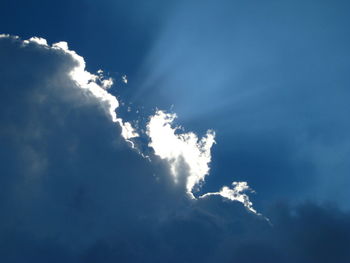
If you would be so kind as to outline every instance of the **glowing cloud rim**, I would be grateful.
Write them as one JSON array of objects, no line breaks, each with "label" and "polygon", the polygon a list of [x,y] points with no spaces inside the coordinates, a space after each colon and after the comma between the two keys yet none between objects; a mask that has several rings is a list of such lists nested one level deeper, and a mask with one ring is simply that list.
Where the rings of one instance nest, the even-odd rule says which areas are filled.
[{"label": "glowing cloud rim", "polygon": [[[205,178],[209,173],[210,169],[209,165],[211,161],[211,149],[215,142],[215,132],[209,129],[203,138],[199,139],[197,135],[192,132],[181,133],[181,127],[172,127],[173,121],[178,117],[173,113],[167,113],[157,109],[155,115],[151,116],[147,128],[147,134],[150,139],[149,147],[152,147],[156,155],[162,159],[167,161],[170,167],[171,172],[174,178],[175,184],[184,175],[183,162],[188,166],[188,172],[185,176],[185,181],[186,191],[190,198],[195,199],[194,192],[205,182]],[[218,192],[209,193],[199,196],[200,200],[211,196],[218,196],[233,201],[237,201],[241,203],[251,212],[255,214],[260,215],[254,208],[246,192],[253,192],[246,182],[232,182],[232,188],[225,186]]]},{"label": "glowing cloud rim", "polygon": [[[157,110],[153,116],[150,116],[146,129],[146,134],[149,140],[148,146],[152,148],[155,154],[168,163],[175,183],[183,180],[186,192],[191,199],[196,199],[194,193],[205,181],[205,177],[209,175],[211,158],[211,149],[215,142],[215,131],[209,130],[200,140],[194,132],[182,132],[182,127],[173,127],[173,121],[177,118],[176,114]],[[105,106],[107,113],[113,122],[119,124],[122,130],[121,135],[135,150],[135,146],[132,139],[140,136],[130,122],[126,122],[121,118],[118,117],[116,111],[119,106],[119,102],[115,96],[107,91],[113,84],[113,79],[104,77],[102,70],[98,70],[96,75],[85,70],[86,66],[84,58],[78,55],[75,51],[69,50],[67,42],[61,42],[55,43],[50,46],[44,38],[36,37],[29,38],[31,39],[21,41],[24,46],[33,43],[51,49],[59,50],[71,56],[76,61],[76,65],[69,74],[72,79],[79,88],[87,90]],[[250,212],[260,215],[253,207],[252,203],[244,192],[252,191],[246,182],[232,182],[232,188],[225,186],[218,192],[207,193],[199,196],[200,199],[207,198],[211,196],[220,196],[228,200],[241,202]],[[6,34],[0,34],[0,38],[6,38],[21,39],[17,36],[13,36]],[[127,78],[123,75],[122,81],[127,84]],[[139,151],[142,156],[148,157]]]},{"label": "glowing cloud rim", "polygon": [[179,127],[172,128],[171,125],[175,118],[177,117],[176,114],[165,113],[164,111],[159,110],[151,117],[147,127],[147,134],[150,138],[149,146],[153,148],[156,155],[165,160],[169,163],[171,172],[176,183],[183,172],[182,162],[185,162],[189,169],[185,184],[187,192],[194,199],[193,191],[195,186],[203,182],[204,182],[205,176],[209,174],[209,164],[211,160],[211,148],[215,141],[215,132],[210,130],[207,133],[204,137],[200,139],[193,132],[183,133],[176,133],[176,131],[180,130]]},{"label": "glowing cloud rim", "polygon": [[[125,122],[120,118],[117,117],[116,110],[119,106],[119,103],[116,97],[111,94],[107,91],[113,84],[112,78],[105,78],[101,69],[97,71],[98,75],[89,72],[85,70],[86,66],[84,58],[80,56],[74,51],[70,50],[68,47],[68,43],[63,41],[56,43],[52,44],[52,46],[48,45],[47,40],[43,38],[37,37],[33,37],[27,40],[23,40],[23,45],[27,45],[31,43],[35,43],[42,46],[46,48],[50,48],[63,51],[65,53],[70,55],[73,59],[77,63],[70,73],[70,76],[77,85],[79,87],[90,91],[92,95],[99,99],[106,107],[109,115],[112,121],[119,124],[122,130],[121,134],[123,138],[127,141],[131,143],[132,147],[134,147],[133,143],[130,139],[134,138],[139,136],[139,135],[129,122]],[[0,37],[7,38],[12,37],[19,40],[19,36],[12,36],[4,34],[1,34]]]}]

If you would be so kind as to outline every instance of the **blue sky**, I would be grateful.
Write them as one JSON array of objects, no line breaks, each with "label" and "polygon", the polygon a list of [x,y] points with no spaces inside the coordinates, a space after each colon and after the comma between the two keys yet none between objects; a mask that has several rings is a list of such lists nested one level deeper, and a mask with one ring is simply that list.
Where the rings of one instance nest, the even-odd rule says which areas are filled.
[{"label": "blue sky", "polygon": [[345,1],[171,1],[149,0],[113,1],[109,0],[45,1],[0,0],[0,35],[0,108],[0,157],[2,161],[0,180],[0,207],[3,212],[0,221],[0,262],[261,262],[348,262],[350,238],[349,187],[350,124],[348,119],[350,94],[348,73],[350,57],[349,4]]}]

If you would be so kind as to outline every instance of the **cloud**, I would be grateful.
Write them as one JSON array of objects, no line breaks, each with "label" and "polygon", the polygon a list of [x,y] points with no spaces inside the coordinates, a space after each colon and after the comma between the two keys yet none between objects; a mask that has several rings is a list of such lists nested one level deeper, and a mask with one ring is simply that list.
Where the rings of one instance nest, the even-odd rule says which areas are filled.
[{"label": "cloud", "polygon": [[247,182],[233,182],[232,185],[232,189],[226,186],[223,187],[219,192],[207,193],[199,197],[203,198],[215,195],[221,196],[228,199],[232,201],[238,201],[244,204],[245,207],[249,210],[254,213],[258,213],[257,212],[252,206],[253,205],[249,198],[244,192],[251,190],[248,185]]},{"label": "cloud", "polygon": [[[209,175],[209,166],[211,159],[211,148],[215,141],[215,131],[209,130],[203,138],[199,139],[196,134],[192,132],[186,133],[177,133],[180,127],[172,128],[171,125],[176,117],[176,114],[168,114],[159,110],[151,117],[147,127],[147,134],[150,140],[149,146],[153,148],[154,153],[169,164],[171,173],[176,183],[184,179],[184,186],[188,195],[195,200],[194,193],[204,182],[205,176]],[[86,64],[84,58],[78,55],[75,51],[69,50],[68,43],[64,42],[53,43],[51,47],[44,38],[34,37],[23,41],[16,37],[5,35],[2,37],[15,42],[23,48],[32,48],[41,49],[46,52],[56,52],[68,58],[72,64],[70,68],[64,71],[61,78],[65,77],[70,85],[87,91],[88,96],[92,96],[97,99],[102,107],[110,117],[113,122],[118,124],[121,128],[121,135],[134,149],[135,145],[132,139],[139,136],[138,132],[133,128],[130,122],[123,121],[116,113],[119,103],[116,97],[106,90],[113,84],[112,78],[104,79],[103,70],[98,70],[97,74],[93,74],[85,70]],[[231,198],[226,195],[222,195],[223,197],[233,201],[241,201],[245,205],[253,212],[251,205],[247,206],[247,202],[241,200],[248,198]],[[138,150],[142,157],[147,156]],[[57,87],[57,92],[59,92],[60,87]],[[39,94],[44,97],[47,95]]]},{"label": "cloud", "polygon": [[205,136],[199,140],[196,134],[191,132],[185,133],[175,133],[181,128],[177,127],[173,128],[170,126],[176,117],[176,114],[171,114],[158,110],[155,115],[151,117],[147,127],[147,133],[151,141],[148,145],[153,148],[156,155],[168,162],[170,166],[171,172],[176,183],[184,173],[181,164],[183,161],[188,167],[188,174],[185,179],[185,183],[187,192],[193,199],[194,197],[193,192],[195,187],[204,182],[205,177],[209,172],[209,164],[211,160],[211,148],[214,143],[215,134],[213,131],[209,130]]},{"label": "cloud", "polygon": [[[345,210],[350,208],[347,196],[350,185],[348,154],[349,156],[350,124],[345,112],[349,112],[350,82],[347,76],[350,39],[345,36],[348,6],[336,1],[330,2],[315,10],[313,0],[305,5],[300,1],[287,2],[290,8],[268,1],[263,5],[257,1],[251,7],[247,2],[223,1],[219,5],[213,0],[199,6],[197,1],[177,2],[162,22],[160,30],[152,34],[150,47],[143,51],[143,65],[134,68],[138,75],[133,101],[139,100],[140,104],[149,101],[150,105],[167,109],[174,105],[173,109],[185,123],[190,123],[200,130],[211,128],[217,132],[216,140],[219,146],[215,147],[210,171],[219,175],[227,185],[234,180],[247,182],[266,200],[277,201],[282,197],[297,200],[308,198],[318,201],[332,200],[342,205]],[[209,178],[205,181],[209,191],[217,192],[223,183]],[[319,31],[319,25],[327,23],[327,28]],[[261,198],[254,200],[255,206],[259,207]]]},{"label": "cloud", "polygon": [[[139,136],[129,122],[123,122],[122,118],[117,118],[116,111],[119,105],[117,98],[105,90],[112,86],[113,82],[111,78],[107,79],[103,79],[103,76],[101,70],[99,76],[91,73],[85,70],[85,63],[84,59],[75,52],[68,49],[68,44],[65,42],[60,42],[52,45],[53,48],[58,48],[71,55],[73,59],[78,62],[77,66],[70,72],[72,78],[80,87],[84,89],[88,89],[91,93],[102,101],[102,102],[107,104],[108,111],[112,119],[112,121],[118,123],[122,128],[122,136],[133,145],[132,141],[129,139],[134,138]],[[100,85],[99,85],[97,81],[100,81]]]},{"label": "cloud", "polygon": [[[1,244],[8,236],[12,239],[14,248],[21,247],[21,240],[28,245],[33,239],[41,243],[34,250],[44,246],[41,240],[50,240],[65,247],[69,246],[80,251],[96,242],[100,238],[105,238],[109,233],[121,231],[142,218],[161,218],[170,208],[175,209],[184,202],[182,189],[175,188],[170,180],[170,176],[164,164],[151,164],[128,145],[120,122],[110,121],[118,119],[115,113],[111,114],[110,109],[118,106],[118,101],[97,83],[93,75],[85,71],[83,61],[63,48],[67,45],[61,43],[52,47],[33,41],[24,42],[18,38],[6,37],[0,39],[0,81],[1,89],[0,122],[0,141],[2,146],[0,150],[0,159],[5,164],[1,166],[0,209],[7,212],[0,220],[0,228]],[[85,77],[78,79],[74,74]]]},{"label": "cloud", "polygon": [[[147,127],[147,133],[150,138],[149,146],[154,149],[154,153],[162,159],[168,162],[172,174],[176,183],[184,181],[187,193],[191,198],[196,199],[194,193],[205,181],[205,177],[209,174],[211,158],[211,149],[215,141],[215,132],[209,129],[205,136],[200,139],[193,132],[181,133],[181,127],[172,127],[173,122],[177,116],[175,114],[165,113],[164,111],[158,110],[155,115],[151,117]],[[251,190],[246,182],[232,182],[233,188],[225,186],[218,192],[204,194],[199,198],[211,197],[209,196],[218,195],[229,200],[241,202],[249,211],[259,215],[253,207],[252,203],[244,192]]]},{"label": "cloud", "polygon": [[124,75],[122,76],[122,80],[126,85],[128,82],[128,80],[126,75]]},{"label": "cloud", "polygon": [[[48,47],[48,44],[46,39],[39,37],[32,37],[28,40],[24,40],[23,43],[26,45],[32,43],[36,43],[40,45]],[[68,51],[68,47],[67,43],[61,42],[62,43],[57,43],[57,46],[61,47],[65,47]]]},{"label": "cloud", "polygon": [[[0,262],[236,262],[312,262],[349,262],[350,256],[347,248],[350,238],[350,216],[336,208],[312,204],[294,207],[283,204],[272,208],[268,214],[275,227],[269,226],[263,218],[247,212],[240,202],[229,202],[230,198],[248,203],[244,196],[248,186],[242,182],[215,193],[209,193],[210,198],[189,199],[186,194],[189,189],[194,190],[202,181],[209,169],[214,134],[210,132],[200,140],[195,134],[172,127],[174,115],[159,111],[149,119],[150,144],[157,156],[150,154],[151,162],[139,155],[127,142],[120,123],[112,121],[121,117],[111,113],[111,108],[119,109],[118,99],[104,88],[93,74],[86,72],[84,63],[66,50],[68,45],[61,42],[55,48],[41,41],[24,42],[18,38],[6,36],[0,38],[0,82],[1,92],[0,115],[0,157],[1,163],[0,182]],[[179,184],[173,184],[174,175],[167,167],[176,161],[175,172],[184,172],[178,175]],[[195,188],[190,188],[187,179],[192,176]],[[180,146],[181,151],[176,151],[172,144]],[[185,182],[183,189],[181,183],[184,178]]]},{"label": "cloud", "polygon": [[[171,125],[176,116],[175,114],[167,114],[162,111],[157,111],[154,116],[150,116],[150,120],[147,126],[147,134],[150,139],[149,146],[153,148],[155,154],[168,163],[175,182],[184,181],[185,186],[187,193],[191,198],[195,199],[194,192],[199,189],[200,185],[204,183],[205,178],[209,173],[209,166],[211,159],[211,147],[215,142],[215,132],[209,129],[207,133],[200,141],[194,132],[175,134],[179,128],[172,128]],[[76,64],[69,72],[69,76],[79,88],[87,90],[100,101],[113,121],[119,124],[122,130],[121,136],[135,148],[132,138],[139,137],[139,133],[133,128],[130,122],[126,122],[116,115],[116,111],[119,106],[119,102],[115,96],[110,93],[106,90],[114,84],[111,78],[105,79],[103,75],[103,70],[99,70],[96,75],[85,70],[86,66],[84,58],[78,55],[75,51],[69,50],[68,43],[64,42],[59,42],[49,46],[45,39],[37,37],[33,37],[22,42],[24,46],[32,44],[36,44],[44,48],[49,49],[58,50],[71,57]],[[249,201],[244,201],[248,198],[245,194],[238,198],[232,198],[225,194],[221,194],[221,196],[230,200],[242,202],[250,211],[255,211]],[[140,150],[141,156],[145,156]],[[10,39],[12,37],[4,35]],[[123,76],[123,81],[127,78]],[[225,187],[222,189],[229,189]],[[210,196],[211,194],[205,195]]]},{"label": "cloud", "polygon": [[[103,71],[97,71],[98,75],[89,72],[85,70],[86,64],[84,58],[78,55],[75,51],[69,50],[67,42],[62,42],[54,43],[51,48],[45,39],[38,37],[33,37],[23,41],[23,45],[29,45],[35,43],[44,47],[52,49],[56,49],[61,51],[71,56],[71,57],[76,63],[69,74],[74,82],[75,81],[78,86],[83,89],[87,89],[89,91],[105,105],[106,109],[110,116],[113,122],[117,123],[121,126],[122,130],[122,136],[129,142],[133,145],[132,141],[130,139],[134,138],[138,136],[137,132],[135,130],[129,122],[125,122],[120,118],[117,117],[116,110],[119,106],[119,103],[116,97],[105,90],[109,88],[113,85],[113,81],[111,78],[105,79],[103,75]],[[11,38],[11,36],[3,35],[3,37],[7,37]]]}]

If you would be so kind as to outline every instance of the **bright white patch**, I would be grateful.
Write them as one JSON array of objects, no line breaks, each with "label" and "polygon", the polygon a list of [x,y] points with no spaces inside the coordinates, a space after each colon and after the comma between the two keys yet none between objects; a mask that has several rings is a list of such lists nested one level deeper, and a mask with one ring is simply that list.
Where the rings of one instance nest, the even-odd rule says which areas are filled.
[{"label": "bright white patch", "polygon": [[186,180],[186,189],[188,194],[194,199],[193,193],[194,187],[203,182],[205,177],[209,172],[209,164],[211,160],[211,155],[210,151],[212,146],[215,142],[215,133],[210,130],[207,132],[206,136],[199,140],[197,136],[193,132],[176,134],[175,132],[179,129],[178,127],[172,128],[171,125],[176,117],[176,114],[168,114],[158,110],[155,115],[151,117],[147,127],[147,133],[151,140],[149,146],[153,148],[156,155],[163,159],[167,160],[170,166],[171,171],[176,183],[183,172],[181,168],[182,161],[183,162],[188,165],[189,170]]},{"label": "bright white patch", "polygon": [[99,82],[104,89],[108,89],[111,88],[111,87],[114,83],[112,78],[108,78],[106,79],[104,75],[104,71],[100,69],[97,72],[98,76],[97,77],[99,81]]},{"label": "bright white patch", "polygon": [[128,82],[128,80],[126,75],[124,75],[122,76],[122,80],[126,85]]},{"label": "bright white patch", "polygon": [[8,38],[13,37],[14,38],[18,38],[18,36],[11,36],[8,34],[0,34],[0,38]]},{"label": "bright white patch", "polygon": [[113,84],[113,80],[110,78],[106,79],[102,79],[101,82],[103,88],[105,89],[109,89]]},{"label": "bright white patch", "polygon": [[230,187],[225,186],[218,192],[208,193],[201,196],[200,197],[200,198],[204,198],[209,196],[218,195],[228,199],[232,201],[236,201],[240,202],[249,210],[254,213],[259,215],[252,205],[253,205],[249,198],[244,192],[249,191],[253,192],[252,191],[248,185],[247,182],[233,182],[232,185],[232,189],[228,188]]},{"label": "bright white patch", "polygon": [[34,37],[30,38],[29,40],[26,40],[22,41],[26,44],[31,43],[29,42],[33,42],[43,46],[48,46],[46,39],[38,37]]},{"label": "bright white patch", "polygon": [[66,51],[69,50],[68,45],[68,43],[64,41],[60,41],[62,42],[55,43],[53,44],[53,48],[56,48],[61,49]]}]

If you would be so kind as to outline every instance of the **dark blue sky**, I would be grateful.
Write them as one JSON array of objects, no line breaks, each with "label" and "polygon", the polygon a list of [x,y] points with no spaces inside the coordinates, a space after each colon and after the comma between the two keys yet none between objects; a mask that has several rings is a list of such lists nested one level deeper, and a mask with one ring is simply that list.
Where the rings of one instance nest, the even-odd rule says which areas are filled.
[{"label": "dark blue sky", "polygon": [[[0,262],[194,262],[329,262],[350,262],[350,176],[350,121],[350,81],[348,72],[350,67],[350,4],[345,1],[202,1],[80,0],[46,1],[0,0],[0,33],[18,35],[23,40],[35,36],[44,38],[51,44],[63,40],[85,60],[87,70],[93,73],[100,69],[115,80],[109,92],[119,100],[118,116],[145,130],[150,117],[158,109],[178,113],[175,123],[201,137],[211,128],[216,132],[216,143],[212,148],[209,174],[196,196],[215,191],[235,181],[245,181],[257,192],[248,194],[256,209],[271,221],[272,225],[245,209],[242,204],[214,196],[194,201],[189,199],[182,187],[174,185],[168,163],[149,148],[146,133],[136,143],[141,151],[150,155],[151,162],[143,158],[123,140],[120,127],[112,123],[104,111],[106,105],[77,88],[69,74],[76,62],[67,53],[35,44],[24,45],[21,39],[0,38],[0,157],[2,162],[0,176],[0,208],[4,216],[0,220]],[[186,176],[192,172],[185,158],[176,167]],[[124,73],[128,79],[127,85],[121,80]]]}]

